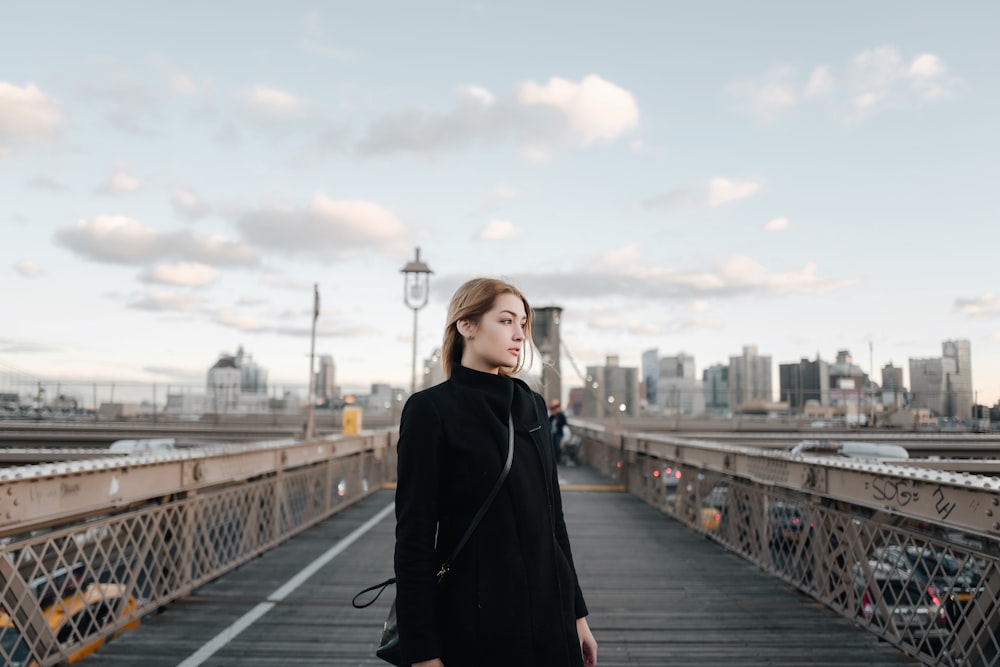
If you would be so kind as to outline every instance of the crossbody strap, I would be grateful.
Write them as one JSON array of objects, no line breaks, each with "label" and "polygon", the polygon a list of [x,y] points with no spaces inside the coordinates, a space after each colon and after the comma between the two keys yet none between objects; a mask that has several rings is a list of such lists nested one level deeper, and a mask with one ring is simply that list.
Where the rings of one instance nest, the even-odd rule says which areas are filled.
[{"label": "crossbody strap", "polygon": [[465,544],[492,503],[504,482],[511,468],[514,450],[514,428],[512,416],[508,417],[508,451],[504,468],[489,495],[479,509],[472,521],[446,561],[441,566],[436,575],[439,584],[450,570],[451,565]]},{"label": "crossbody strap", "polygon": [[[463,535],[437,573],[437,582],[441,583],[450,570],[451,565],[470,537],[495,498],[509,473],[512,463],[514,448],[514,428],[512,416],[508,418],[508,451],[504,468],[489,495],[481,506]],[[393,577],[385,581],[362,590],[352,599],[352,605],[356,608],[366,608],[375,602],[387,586],[395,584],[397,578]],[[375,590],[379,591],[372,599],[365,603],[358,603],[358,598],[365,594]]]}]

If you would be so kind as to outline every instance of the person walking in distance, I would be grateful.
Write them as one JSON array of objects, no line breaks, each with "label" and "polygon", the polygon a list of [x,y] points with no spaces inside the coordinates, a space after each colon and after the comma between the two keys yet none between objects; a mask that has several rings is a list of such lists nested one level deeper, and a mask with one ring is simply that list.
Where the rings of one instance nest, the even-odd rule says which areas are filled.
[{"label": "person walking in distance", "polygon": [[[544,399],[515,375],[530,362],[532,313],[528,301],[515,286],[497,279],[477,278],[460,285],[450,301],[442,348],[445,382],[411,395],[401,413],[397,460],[395,568],[399,644],[403,664],[422,667],[596,667],[597,644],[587,622],[588,610],[576,573],[561,502],[555,458]],[[448,569],[441,566],[464,534],[504,468],[513,441],[513,456],[508,474],[482,518]],[[447,571],[440,584],[436,574]]]},{"label": "person walking in distance", "polygon": [[550,404],[549,409],[549,418],[551,435],[557,464],[562,462],[562,442],[565,428],[567,425],[567,419],[561,407],[561,403],[559,399],[553,399]]}]

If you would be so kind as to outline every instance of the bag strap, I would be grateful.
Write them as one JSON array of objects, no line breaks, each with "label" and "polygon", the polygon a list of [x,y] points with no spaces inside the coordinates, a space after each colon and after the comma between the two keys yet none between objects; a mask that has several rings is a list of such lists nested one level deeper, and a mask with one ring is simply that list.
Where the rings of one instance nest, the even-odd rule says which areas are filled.
[{"label": "bag strap", "polygon": [[462,537],[456,545],[448,558],[441,566],[436,575],[437,580],[439,584],[449,572],[452,564],[463,547],[492,503],[509,473],[512,462],[514,450],[514,427],[512,418],[509,414],[508,423],[508,449],[506,461],[502,472],[490,493],[480,508]]},{"label": "bag strap", "polygon": [[[452,551],[449,557],[441,566],[436,575],[438,584],[442,581],[449,571],[453,562],[470,537],[497,495],[511,468],[514,450],[514,428],[512,416],[508,417],[508,450],[504,468],[491,491],[461,538]],[[354,596],[351,604],[356,608],[366,608],[375,602],[387,586],[397,583],[396,578],[392,577],[384,581],[364,589]],[[360,596],[377,589],[378,593],[368,602],[360,604],[356,601]]]}]

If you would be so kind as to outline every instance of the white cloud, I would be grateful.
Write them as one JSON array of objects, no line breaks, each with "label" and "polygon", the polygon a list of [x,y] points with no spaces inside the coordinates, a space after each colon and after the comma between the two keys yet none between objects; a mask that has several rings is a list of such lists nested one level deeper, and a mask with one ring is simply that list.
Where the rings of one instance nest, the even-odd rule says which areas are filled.
[{"label": "white cloud", "polygon": [[29,260],[20,260],[14,264],[14,270],[19,274],[24,277],[32,278],[44,275],[44,271],[41,266]]},{"label": "white cloud", "polygon": [[180,262],[172,264],[160,264],[146,271],[141,278],[145,282],[179,286],[197,287],[206,285],[216,281],[219,275],[219,271],[212,267],[196,262]]},{"label": "white cloud", "polygon": [[710,303],[706,300],[696,299],[691,303],[690,308],[691,312],[697,313],[706,312],[710,309]]},{"label": "white cloud", "polygon": [[212,213],[212,206],[200,199],[194,192],[183,188],[175,188],[171,194],[171,204],[176,214],[184,219],[193,220],[201,219]]},{"label": "white cloud", "polygon": [[[609,249],[593,260],[587,268],[575,272],[522,274],[511,276],[511,280],[539,298],[558,294],[560,299],[591,299],[609,296],[645,299],[651,301],[691,301],[752,295],[777,296],[794,293],[805,294],[821,294],[858,284],[858,279],[831,279],[820,276],[816,263],[808,263],[797,269],[782,272],[770,270],[752,257],[737,255],[723,260],[710,267],[682,270],[645,264],[639,246],[632,245]],[[445,292],[450,285],[448,278],[437,278]]]},{"label": "white cloud", "polygon": [[193,312],[197,310],[202,302],[200,298],[191,294],[182,294],[166,291],[158,291],[152,293],[136,295],[130,298],[127,307],[132,309],[162,312]]},{"label": "white cloud", "polygon": [[12,145],[24,142],[39,141],[50,139],[57,135],[64,121],[64,115],[58,104],[44,93],[35,85],[30,83],[22,87],[0,80],[0,151],[7,152]]},{"label": "white cloud", "polygon": [[199,262],[211,265],[256,265],[259,260],[257,251],[244,243],[219,235],[205,236],[188,231],[164,232],[143,225],[135,219],[123,216],[99,216],[91,220],[80,219],[74,226],[57,230],[56,235],[57,242],[79,255],[96,261],[121,264],[140,264],[154,260],[169,258]]},{"label": "white cloud", "polygon": [[734,201],[752,196],[760,189],[760,184],[752,182],[738,182],[723,178],[713,178],[708,185],[708,197],[707,202],[709,207],[716,207],[732,201]]},{"label": "white cloud", "polygon": [[986,293],[981,296],[976,298],[960,298],[956,299],[955,304],[956,308],[962,313],[973,318],[979,318],[997,315],[1000,315],[1000,298],[995,297],[990,293]]},{"label": "white cloud", "polygon": [[265,286],[293,291],[309,291],[313,289],[314,282],[288,277],[279,271],[270,269],[265,271],[261,274],[260,283]]},{"label": "white cloud", "polygon": [[476,234],[475,238],[482,240],[497,241],[510,240],[521,236],[522,232],[511,222],[506,220],[494,219],[489,222]]},{"label": "white cloud", "polygon": [[727,89],[739,108],[762,119],[773,119],[784,112],[808,103],[827,103],[835,115],[843,120],[854,122],[863,120],[874,111],[888,107],[910,107],[925,101],[948,97],[954,84],[943,61],[935,54],[925,52],[909,59],[893,46],[882,46],[859,52],[840,68],[823,65],[815,67],[805,75],[791,67],[778,67],[755,79],[730,84]]},{"label": "white cloud", "polygon": [[789,230],[790,226],[790,223],[788,219],[784,217],[779,217],[773,219],[766,223],[764,227],[765,231],[773,232]]},{"label": "white cloud", "polygon": [[27,187],[54,192],[66,191],[69,188],[64,184],[46,176],[38,176],[32,178],[26,183]]},{"label": "white cloud", "polygon": [[111,194],[117,194],[133,192],[139,189],[140,185],[140,181],[137,177],[122,171],[118,171],[111,176],[108,180],[97,189],[98,193]]},{"label": "white cloud", "polygon": [[236,223],[247,239],[263,247],[274,250],[346,257],[368,250],[395,252],[408,245],[406,227],[389,211],[374,203],[361,200],[335,200],[324,195],[316,195],[306,208],[276,207],[245,213]]},{"label": "white cloud", "polygon": [[215,323],[242,331],[249,332],[261,331],[261,325],[258,320],[252,317],[237,314],[229,310],[223,309],[214,313],[212,319]]},{"label": "white cloud", "polygon": [[166,78],[169,91],[173,94],[180,97],[191,97],[195,95],[199,92],[199,86],[193,76],[180,70],[174,66],[163,57],[157,57],[152,60],[160,69]]},{"label": "white cloud", "polygon": [[234,108],[238,115],[258,129],[276,134],[292,133],[305,130],[316,131],[318,117],[316,107],[308,99],[279,88],[260,84],[251,87],[237,94]]},{"label": "white cloud", "polygon": [[362,154],[375,155],[399,153],[428,154],[475,144],[513,142],[527,159],[540,162],[549,161],[554,150],[567,147],[586,148],[599,143],[610,143],[638,128],[640,111],[632,93],[596,75],[590,75],[575,83],[555,76],[545,83],[529,81],[518,84],[509,94],[497,95],[481,86],[471,85],[457,88],[451,110],[439,113],[416,109],[377,119],[369,128],[358,148]]},{"label": "white cloud", "polygon": [[689,185],[683,185],[643,202],[644,207],[652,209],[674,209],[686,207],[718,207],[733,201],[748,198],[756,194],[762,187],[761,183],[753,181],[736,181],[722,177],[716,177],[704,183]]},{"label": "white cloud", "polygon": [[305,27],[304,34],[300,41],[300,47],[307,52],[316,55],[343,61],[353,60],[357,58],[357,54],[352,50],[334,46],[327,33],[323,19],[318,12],[308,12],[305,17]]},{"label": "white cloud", "polygon": [[557,77],[551,78],[547,84],[541,85],[531,82],[521,83],[516,93],[517,100],[525,106],[540,105],[557,109],[568,119],[576,139],[585,146],[599,141],[608,142],[637,128],[639,120],[639,110],[633,95],[622,88],[595,75],[588,75],[579,84]]}]

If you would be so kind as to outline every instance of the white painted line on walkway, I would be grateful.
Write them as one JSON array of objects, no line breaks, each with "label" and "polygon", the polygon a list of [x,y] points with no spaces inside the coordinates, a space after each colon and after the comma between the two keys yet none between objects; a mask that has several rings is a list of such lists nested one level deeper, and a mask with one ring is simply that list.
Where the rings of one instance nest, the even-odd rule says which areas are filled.
[{"label": "white painted line on walkway", "polygon": [[260,603],[205,644],[197,651],[180,663],[177,667],[198,667],[237,636],[249,627],[300,586],[319,570],[340,554],[393,511],[395,503],[390,503],[369,520],[360,526],[299,572],[267,597],[268,602]]}]

